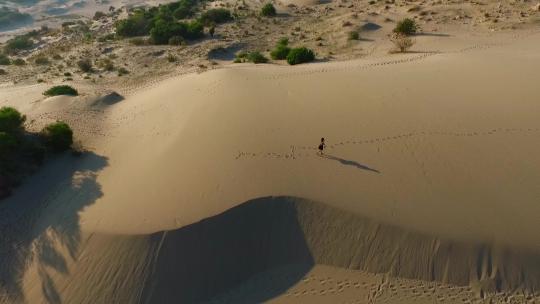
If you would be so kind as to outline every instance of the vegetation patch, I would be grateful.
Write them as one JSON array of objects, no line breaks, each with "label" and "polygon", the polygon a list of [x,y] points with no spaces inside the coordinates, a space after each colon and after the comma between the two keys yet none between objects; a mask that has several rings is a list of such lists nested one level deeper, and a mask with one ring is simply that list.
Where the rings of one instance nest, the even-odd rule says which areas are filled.
[{"label": "vegetation patch", "polygon": [[34,43],[31,38],[27,35],[21,35],[23,36],[18,36],[11,39],[7,41],[4,47],[4,51],[8,54],[15,54],[23,50],[27,50],[33,48],[34,44]]},{"label": "vegetation patch", "polygon": [[418,30],[419,28],[417,24],[413,19],[407,18],[398,22],[396,26],[393,31],[395,32],[393,33],[398,33],[406,35],[411,35],[415,34]]},{"label": "vegetation patch", "polygon": [[359,35],[358,31],[350,31],[348,34],[348,39],[351,40],[359,40]]},{"label": "vegetation patch", "polygon": [[60,86],[55,86],[49,89],[43,93],[45,96],[54,96],[63,95],[74,96],[78,96],[78,91],[72,87],[68,85],[58,85]]},{"label": "vegetation patch", "polygon": [[287,56],[287,61],[290,65],[294,65],[313,61],[315,58],[315,53],[311,50],[305,47],[302,47],[298,48],[292,48]]},{"label": "vegetation patch", "polygon": [[266,63],[268,62],[268,58],[267,58],[261,53],[257,51],[253,51],[251,52],[239,52],[236,56],[235,60],[233,61],[236,63],[251,62],[257,64],[262,63]]},{"label": "vegetation patch", "polygon": [[77,64],[79,68],[82,72],[88,73],[93,71],[93,66],[91,61],[87,59],[85,59],[78,61]]},{"label": "vegetation patch", "polygon": [[47,147],[56,152],[61,152],[69,149],[73,143],[73,132],[69,126],[64,122],[60,121],[49,125],[44,128],[41,133]]},{"label": "vegetation patch", "polygon": [[67,124],[60,122],[49,125],[39,134],[31,133],[25,130],[24,124],[26,117],[12,107],[2,107],[0,110],[0,199],[4,198],[10,195],[14,187],[20,184],[24,178],[36,170],[44,161],[49,151],[54,152],[64,151],[70,148],[73,142],[73,133],[71,129]]},{"label": "vegetation patch", "polygon": [[280,39],[276,45],[276,46],[270,53],[271,58],[274,60],[285,60],[290,52],[291,48],[289,47],[288,46],[288,42],[289,42],[287,38],[283,38],[281,39]]},{"label": "vegetation patch", "polygon": [[415,42],[414,40],[406,35],[399,33],[394,33],[390,38],[391,41],[395,46],[399,52],[405,52],[413,46]]},{"label": "vegetation patch", "polygon": [[0,65],[10,65],[11,63],[11,61],[9,57],[4,54],[0,54]]},{"label": "vegetation patch", "polygon": [[256,64],[265,63],[269,62],[268,61],[268,60],[264,55],[257,51],[253,51],[255,52],[250,52],[247,56],[248,61],[249,61]]},{"label": "vegetation patch", "polygon": [[17,66],[21,66],[26,64],[26,61],[24,59],[20,58],[17,58],[13,60],[12,63],[12,64]]},{"label": "vegetation patch", "polygon": [[261,9],[261,15],[267,17],[277,16],[276,15],[277,13],[275,7],[270,3],[266,3]]},{"label": "vegetation patch", "polygon": [[203,24],[208,25],[224,23],[229,21],[233,19],[231,14],[229,10],[222,8],[218,8],[216,9],[210,9],[205,12],[201,15],[200,20]]}]

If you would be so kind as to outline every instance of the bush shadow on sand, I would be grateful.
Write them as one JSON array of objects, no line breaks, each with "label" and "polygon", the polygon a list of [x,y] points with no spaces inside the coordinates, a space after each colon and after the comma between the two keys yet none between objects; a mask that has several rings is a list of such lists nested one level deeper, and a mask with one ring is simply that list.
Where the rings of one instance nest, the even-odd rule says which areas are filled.
[{"label": "bush shadow on sand", "polygon": [[[0,204],[0,229],[2,236],[0,247],[0,298],[15,303],[21,303],[25,301],[22,287],[23,277],[30,265],[37,267],[44,299],[49,303],[61,303],[61,298],[50,275],[51,270],[63,274],[68,274],[67,258],[76,259],[81,237],[79,222],[79,212],[96,201],[103,194],[100,186],[96,181],[97,173],[109,164],[106,158],[87,151],[77,158],[67,154],[60,156],[46,165],[11,196]],[[65,252],[60,252],[58,248],[63,248]]]}]

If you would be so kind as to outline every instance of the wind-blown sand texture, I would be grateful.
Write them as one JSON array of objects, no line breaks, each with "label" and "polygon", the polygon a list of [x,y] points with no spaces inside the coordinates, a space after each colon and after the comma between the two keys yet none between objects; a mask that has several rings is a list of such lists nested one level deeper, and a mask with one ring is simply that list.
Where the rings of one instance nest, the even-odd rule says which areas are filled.
[{"label": "wind-blown sand texture", "polygon": [[[540,157],[540,105],[537,92],[540,73],[539,33],[490,45],[469,46],[454,52],[394,55],[376,59],[288,67],[267,65],[234,67],[173,78],[135,92],[124,100],[113,95],[97,100],[91,96],[54,98],[21,105],[36,125],[59,118],[69,121],[89,151],[78,159],[67,154],[51,162],[0,205],[2,239],[0,250],[0,301],[8,303],[254,303],[263,302],[296,303],[540,303]],[[316,156],[317,141],[324,136],[329,146],[325,157]]]}]

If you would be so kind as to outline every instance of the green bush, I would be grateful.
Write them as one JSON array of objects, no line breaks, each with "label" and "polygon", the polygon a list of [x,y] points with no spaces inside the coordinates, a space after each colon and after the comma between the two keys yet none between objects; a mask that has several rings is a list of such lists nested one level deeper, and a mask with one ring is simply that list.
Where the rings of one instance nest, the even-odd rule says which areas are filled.
[{"label": "green bush", "polygon": [[180,36],[174,36],[169,39],[168,44],[171,45],[177,46],[185,44],[185,43],[184,39]]},{"label": "green bush", "polygon": [[154,44],[167,44],[170,38],[177,36],[184,36],[187,32],[187,24],[183,23],[168,22],[163,20],[158,20],[150,32],[151,38]]},{"label": "green bush", "polygon": [[4,54],[0,54],[0,65],[10,65],[11,63],[11,59],[10,61],[9,57]]},{"label": "green bush", "polygon": [[294,65],[313,61],[315,59],[315,55],[313,51],[307,48],[303,47],[299,48],[292,48],[287,56],[287,61],[290,65]]},{"label": "green bush", "polygon": [[4,51],[9,54],[13,54],[17,53],[22,50],[24,50],[31,49],[34,45],[33,41],[30,39],[29,35],[21,35],[23,36],[18,36],[7,41],[5,46],[4,47]]},{"label": "green bush", "polygon": [[406,35],[412,35],[416,33],[418,29],[418,26],[415,21],[409,18],[407,18],[398,22],[396,26],[393,31],[396,33],[400,33]]},{"label": "green bush", "polygon": [[96,11],[93,18],[94,20],[98,20],[103,18],[107,16],[106,14],[100,11]]},{"label": "green bush", "polygon": [[251,53],[247,54],[247,60],[256,64],[269,62],[268,61],[268,60],[264,55],[257,51],[253,51],[255,52],[249,52]]},{"label": "green bush", "polygon": [[91,72],[92,72],[93,68],[92,63],[89,59],[85,59],[78,61],[77,64],[80,70],[86,73]]},{"label": "green bush", "polygon": [[197,5],[197,1],[195,0],[182,0],[177,2],[171,3],[169,5],[173,13],[171,14],[177,19],[184,19],[190,17],[194,14],[196,5]]},{"label": "green bush", "polygon": [[42,131],[42,135],[45,141],[47,147],[48,147],[55,151],[59,152],[64,151],[70,148],[73,143],[73,132],[69,126],[65,123],[60,121],[55,123],[47,125]]},{"label": "green bush", "polygon": [[183,36],[187,39],[196,39],[200,38],[204,36],[204,28],[203,24],[199,21],[195,20],[187,24],[187,33]]},{"label": "green bush", "polygon": [[23,59],[21,58],[17,58],[13,60],[12,63],[13,64],[17,66],[21,66],[26,64],[26,61]]},{"label": "green bush", "polygon": [[348,33],[348,39],[351,40],[359,40],[359,33],[356,31],[352,31]]},{"label": "green bush", "polygon": [[45,96],[54,96],[63,95],[76,96],[78,95],[78,91],[72,87],[68,85],[58,85],[60,86],[55,86],[49,89],[43,93]]},{"label": "green bush", "polygon": [[288,46],[289,42],[289,39],[287,37],[283,37],[279,39],[277,43],[277,45],[279,45]]},{"label": "green bush", "polygon": [[210,9],[205,12],[201,15],[200,20],[203,24],[207,25],[214,24],[218,24],[226,22],[232,20],[232,17],[230,11],[226,9],[222,8],[217,8],[215,9]]},{"label": "green bush", "polygon": [[170,39],[173,37],[181,37],[187,39],[195,39],[199,38],[203,36],[203,25],[198,21],[193,21],[189,23],[177,22],[169,22],[162,20],[158,20],[155,25],[150,32],[152,40],[154,44],[168,44]]},{"label": "green bush", "polygon": [[264,5],[261,10],[261,15],[264,16],[270,17],[271,16],[275,16],[276,14],[276,10],[272,3],[268,3]]},{"label": "green bush", "polygon": [[292,49],[287,46],[281,45],[277,45],[275,49],[270,52],[271,58],[274,60],[282,60],[286,59],[291,50]]},{"label": "green bush", "polygon": [[291,48],[288,47],[288,38],[281,38],[278,42],[276,46],[270,53],[271,58],[274,60],[282,60],[286,59],[291,49]]},{"label": "green bush", "polygon": [[130,73],[129,72],[126,68],[122,67],[119,67],[117,73],[118,71],[118,76],[122,76]]},{"label": "green bush", "polygon": [[23,129],[23,125],[26,119],[27,118],[15,109],[11,107],[2,107],[0,110],[0,132],[4,132],[7,133],[12,134],[19,131]]},{"label": "green bush", "polygon": [[173,63],[171,62],[175,62],[177,61],[177,57],[172,54],[168,54],[167,57],[167,61]]},{"label": "green bush", "polygon": [[130,37],[147,35],[152,27],[152,23],[151,20],[152,16],[143,10],[138,10],[126,19],[118,21],[115,26],[116,30],[116,34],[123,37]]}]

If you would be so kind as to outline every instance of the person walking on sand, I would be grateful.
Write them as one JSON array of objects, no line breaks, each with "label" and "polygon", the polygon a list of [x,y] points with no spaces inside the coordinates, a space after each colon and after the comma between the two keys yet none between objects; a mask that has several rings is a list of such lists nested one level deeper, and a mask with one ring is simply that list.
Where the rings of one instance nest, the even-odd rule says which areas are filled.
[{"label": "person walking on sand", "polygon": [[320,139],[322,140],[321,141],[318,147],[319,152],[319,156],[320,154],[321,156],[325,153],[323,151],[326,146],[324,137]]}]

